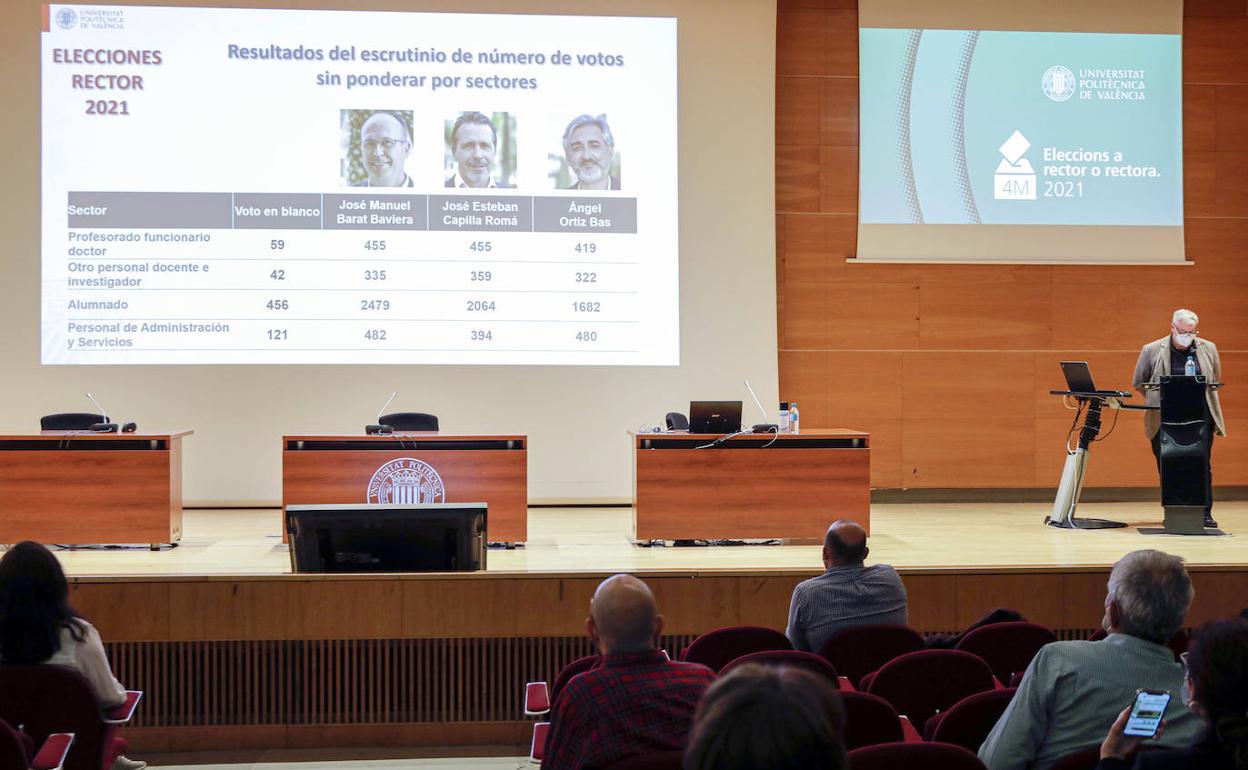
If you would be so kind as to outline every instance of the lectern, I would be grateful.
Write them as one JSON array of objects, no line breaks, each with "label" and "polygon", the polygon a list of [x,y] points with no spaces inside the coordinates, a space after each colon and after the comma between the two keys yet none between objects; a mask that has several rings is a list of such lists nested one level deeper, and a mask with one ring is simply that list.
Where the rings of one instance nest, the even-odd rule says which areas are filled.
[{"label": "lectern", "polygon": [[1222,535],[1221,530],[1204,528],[1204,515],[1212,501],[1210,495],[1210,443],[1213,426],[1208,407],[1207,390],[1220,388],[1222,383],[1211,383],[1202,375],[1167,375],[1161,377],[1158,383],[1144,387],[1160,389],[1160,441],[1159,466],[1164,517],[1162,528],[1140,529],[1143,534]]}]

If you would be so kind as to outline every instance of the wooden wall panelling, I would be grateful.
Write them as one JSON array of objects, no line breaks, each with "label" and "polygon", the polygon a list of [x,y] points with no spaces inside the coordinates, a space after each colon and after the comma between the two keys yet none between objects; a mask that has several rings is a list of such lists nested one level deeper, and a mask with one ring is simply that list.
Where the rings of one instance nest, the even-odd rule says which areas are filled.
[{"label": "wooden wall panelling", "polygon": [[823,79],[820,85],[822,90],[821,131],[820,144],[826,146],[838,146],[857,147],[859,143],[859,80],[855,77],[836,76]]},{"label": "wooden wall panelling", "polygon": [[1186,217],[1211,217],[1216,215],[1217,153],[1213,151],[1193,151],[1184,151],[1183,157],[1184,169],[1183,191],[1184,195],[1184,208]]},{"label": "wooden wall panelling", "polygon": [[739,616],[738,620],[739,624],[756,625],[782,630],[786,627],[791,596],[795,586],[803,580],[814,577],[822,573],[823,569],[819,556],[815,554],[808,574],[788,576],[755,576],[743,577],[738,580],[738,598]]},{"label": "wooden wall panelling", "polygon": [[820,148],[820,161],[821,183],[820,211],[831,213],[856,213],[858,197],[858,152],[856,147],[843,147],[825,146]]},{"label": "wooden wall panelling", "polygon": [[1031,280],[994,284],[955,284],[930,282],[925,275],[920,285],[920,348],[950,350],[1009,349],[1035,349],[1047,346],[1051,337],[1051,305],[1052,297],[1051,272],[1040,266]]},{"label": "wooden wall panelling", "polygon": [[818,145],[776,145],[776,175],[775,190],[777,210],[785,212],[816,212],[820,210],[821,182],[820,153]]},{"label": "wooden wall panelling", "polygon": [[785,286],[785,335],[789,350],[822,350],[827,348],[828,331],[827,314],[829,296],[824,284],[789,282]]},{"label": "wooden wall panelling", "polygon": [[1227,618],[1235,615],[1238,611],[1235,605],[1227,600],[1236,597],[1243,606],[1238,609],[1248,608],[1248,575],[1241,571],[1193,570],[1191,574],[1195,593],[1187,621],[1189,625],[1195,627],[1211,620]]},{"label": "wooden wall panelling", "polygon": [[[1051,308],[1052,340],[1043,347],[1072,348],[1087,351],[1110,350],[1137,350],[1144,344],[1168,333],[1172,312],[1183,304],[1183,283],[1187,267],[1174,266],[1162,268],[1140,268],[1154,273],[1154,281],[1134,283],[1133,268],[1099,268],[1107,272],[1093,276],[1081,276],[1064,273],[1053,283]],[[1115,279],[1111,270],[1121,270]],[[1102,281],[1087,280],[1094,277],[1107,279]]]},{"label": "wooden wall panelling", "polygon": [[905,419],[902,425],[902,486],[920,488],[986,488],[1033,486],[1035,420],[985,413],[969,402],[946,412],[948,417]]},{"label": "wooden wall panelling", "polygon": [[1215,87],[1215,136],[1213,149],[1228,151],[1242,150],[1245,136],[1248,136],[1248,82],[1238,84],[1222,84]]},{"label": "wooden wall panelling", "polygon": [[1248,47],[1243,44],[1248,38],[1248,17],[1210,18],[1195,18],[1189,17],[1184,19],[1183,40],[1183,83],[1248,83]]},{"label": "wooden wall panelling", "polygon": [[810,77],[778,77],[776,83],[776,135],[775,140],[777,145],[813,146],[827,143],[822,141],[824,96],[823,89],[823,79]]},{"label": "wooden wall panelling", "polygon": [[957,595],[954,575],[925,575],[908,573],[901,576],[907,591],[908,605],[908,618],[910,627],[923,631],[951,632],[961,630],[958,624],[957,607]]},{"label": "wooden wall panelling", "polygon": [[573,636],[585,633],[585,619],[589,613],[590,601],[596,588],[601,581],[600,577],[578,578],[560,578],[517,580],[515,593],[516,609],[516,634],[522,636],[545,636],[550,635]]},{"label": "wooden wall panelling", "polygon": [[70,604],[97,628],[102,638],[112,641],[153,640],[170,640],[170,583],[162,581],[129,582],[101,584],[76,581],[70,583]]},{"label": "wooden wall panelling", "polygon": [[512,636],[516,634],[517,598],[517,580],[500,581],[487,579],[471,580],[451,578],[443,580],[438,579],[401,581],[402,603],[402,636],[428,638],[498,636]]},{"label": "wooden wall panelling", "polygon": [[1183,86],[1183,147],[1185,151],[1210,151],[1217,148],[1216,137],[1216,111],[1215,92],[1218,87],[1212,84],[1185,84]]},{"label": "wooden wall panelling", "polygon": [[179,640],[247,640],[288,638],[286,621],[289,604],[286,584],[280,581],[183,581],[169,584],[170,639]]},{"label": "wooden wall panelling", "polygon": [[826,10],[826,44],[827,50],[826,75],[858,78],[859,71],[858,30],[858,16],[856,7],[852,10]]},{"label": "wooden wall panelling", "polygon": [[1100,628],[1104,612],[1104,603],[1109,569],[1088,572],[1070,573],[1062,576],[1062,594],[1064,598],[1064,606],[1060,628]]},{"label": "wooden wall panelling", "polygon": [[[847,423],[843,425],[835,420],[830,410],[828,358],[829,354],[823,350],[780,353],[780,366],[779,395],[783,401],[798,401],[801,424],[808,427],[852,427]],[[855,424],[853,429],[862,429]]]},{"label": "wooden wall panelling", "polygon": [[827,301],[826,347],[852,355],[857,350],[892,350],[917,347],[921,327],[919,286],[912,284],[879,284],[864,282],[839,282],[828,285],[822,292]]},{"label": "wooden wall panelling", "polygon": [[1034,403],[1032,395],[1033,361],[1029,353],[985,352],[903,353],[902,398],[903,436],[903,485],[916,487],[949,486],[983,487],[1032,484],[1034,457]]},{"label": "wooden wall panelling", "polygon": [[738,624],[740,617],[739,593],[737,584],[738,578],[724,577],[671,577],[647,579],[648,584],[654,593],[659,609],[666,619],[664,634],[683,634],[696,635],[715,628]]},{"label": "wooden wall panelling", "polygon": [[1003,607],[1017,610],[1029,620],[1053,628],[1062,626],[1064,597],[1062,587],[1062,574],[962,574],[957,577],[956,585],[957,607],[956,628],[963,629],[995,608]]},{"label": "wooden wall panelling", "polygon": [[1183,13],[1185,17],[1239,17],[1248,16],[1248,0],[1186,0],[1183,7]]},{"label": "wooden wall panelling", "polygon": [[777,52],[776,71],[778,76],[823,76],[828,74],[828,49],[827,42],[832,19],[828,11],[821,9],[787,9],[782,13],[778,13],[776,35]]},{"label": "wooden wall panelling", "polygon": [[[288,591],[288,600],[293,607],[301,607],[303,611],[290,613],[288,624],[290,637],[298,639],[367,638],[391,638],[400,636],[404,618],[400,611],[403,592],[402,581],[389,578],[373,579],[291,581]],[[311,607],[317,608],[316,612],[306,611]]]},{"label": "wooden wall panelling", "polygon": [[[1184,287],[1196,287],[1218,286],[1240,296],[1248,295],[1248,271],[1245,267],[1244,255],[1248,253],[1248,218],[1212,218],[1190,217],[1185,221],[1185,236],[1188,259],[1196,264],[1182,269]],[[1220,326],[1223,320],[1211,317],[1210,322]]]},{"label": "wooden wall panelling", "polygon": [[[1201,334],[1215,343],[1220,351],[1248,350],[1248,297],[1243,292],[1244,286],[1200,285],[1196,286],[1185,286],[1182,293],[1182,306],[1190,308],[1199,314]],[[1168,332],[1168,326],[1156,335],[1154,339]],[[1244,270],[1248,271],[1247,261]]]},{"label": "wooden wall panelling", "polygon": [[826,282],[829,278],[829,263],[832,258],[829,252],[829,236],[830,218],[822,215],[785,214],[784,245],[785,282],[806,283]]}]

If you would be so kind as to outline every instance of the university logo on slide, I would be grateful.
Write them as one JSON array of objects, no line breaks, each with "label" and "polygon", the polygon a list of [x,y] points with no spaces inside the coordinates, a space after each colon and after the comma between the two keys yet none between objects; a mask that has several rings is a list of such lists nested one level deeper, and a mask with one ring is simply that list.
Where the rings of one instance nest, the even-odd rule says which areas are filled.
[{"label": "university logo on slide", "polygon": [[398,458],[379,467],[370,480],[367,491],[367,502],[385,504],[416,504],[445,502],[445,487],[439,474],[431,465],[414,458]]},{"label": "university logo on slide", "polygon": [[78,19],[76,12],[71,8],[66,7],[58,10],[56,14],[56,20],[59,27],[66,30],[72,29],[76,26]]},{"label": "university logo on slide", "polygon": [[1073,95],[1075,88],[1075,79],[1071,70],[1061,65],[1054,65],[1046,70],[1042,78],[1042,90],[1046,97],[1055,102],[1064,102]]}]

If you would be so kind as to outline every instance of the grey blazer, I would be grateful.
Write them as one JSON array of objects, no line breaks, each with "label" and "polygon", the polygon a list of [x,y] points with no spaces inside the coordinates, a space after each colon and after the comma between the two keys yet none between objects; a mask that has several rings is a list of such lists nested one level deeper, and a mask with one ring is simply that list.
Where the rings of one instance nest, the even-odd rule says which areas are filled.
[{"label": "grey blazer", "polygon": [[[1133,387],[1145,395],[1147,406],[1160,406],[1160,393],[1156,389],[1145,391],[1141,386],[1145,383],[1156,383],[1162,375],[1170,375],[1170,336],[1143,345],[1133,375]],[[1219,355],[1215,343],[1199,337],[1196,344],[1196,355],[1202,374],[1208,378],[1209,382],[1218,383],[1222,381]],[[1206,393],[1210,413],[1214,421],[1216,434],[1226,436],[1226,430],[1217,390],[1207,389]],[[1146,436],[1151,439],[1158,433],[1160,424],[1160,413],[1156,410],[1145,411],[1144,426]]]}]

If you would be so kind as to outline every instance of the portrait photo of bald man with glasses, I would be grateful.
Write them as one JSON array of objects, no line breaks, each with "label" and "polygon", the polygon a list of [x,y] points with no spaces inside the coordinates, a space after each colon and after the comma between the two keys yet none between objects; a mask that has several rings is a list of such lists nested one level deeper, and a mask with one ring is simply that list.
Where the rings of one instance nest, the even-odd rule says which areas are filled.
[{"label": "portrait photo of bald man with glasses", "polygon": [[354,144],[358,151],[358,159],[363,171],[363,179],[358,178],[361,174],[355,164],[349,163],[352,173],[347,174],[353,187],[413,187],[413,181],[406,171],[405,166],[412,144],[410,112],[390,111],[350,111],[357,119],[361,114],[368,114],[360,128]]}]

